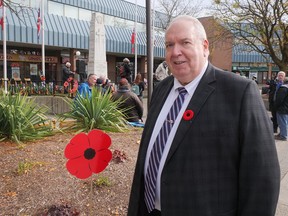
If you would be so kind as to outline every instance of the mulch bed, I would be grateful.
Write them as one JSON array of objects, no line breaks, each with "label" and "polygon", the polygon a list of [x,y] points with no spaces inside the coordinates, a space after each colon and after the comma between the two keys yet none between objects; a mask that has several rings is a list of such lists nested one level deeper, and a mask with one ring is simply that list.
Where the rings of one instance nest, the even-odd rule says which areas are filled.
[{"label": "mulch bed", "polygon": [[26,143],[23,145],[19,145],[9,142],[0,142],[0,215],[18,215],[22,216],[35,215],[52,215],[91,215],[95,216],[116,215],[126,215],[132,179],[140,141],[142,129],[134,128],[129,131],[124,133],[107,133],[111,136],[112,142],[110,149],[114,153],[114,157],[107,168],[101,173],[84,180],[81,180],[69,174],[65,166],[67,160],[64,156],[64,149],[74,134],[59,134],[34,142]]}]

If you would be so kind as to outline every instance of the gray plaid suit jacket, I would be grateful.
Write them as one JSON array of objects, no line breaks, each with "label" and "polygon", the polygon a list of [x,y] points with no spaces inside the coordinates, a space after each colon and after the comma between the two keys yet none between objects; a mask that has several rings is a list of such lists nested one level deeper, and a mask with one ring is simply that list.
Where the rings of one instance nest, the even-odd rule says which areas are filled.
[{"label": "gray plaid suit jacket", "polygon": [[[161,216],[270,216],[274,215],[278,199],[280,183],[280,172],[271,122],[266,111],[257,86],[255,82],[236,75],[230,72],[223,71],[209,64],[207,69],[186,109],[194,111],[194,117],[189,121],[182,119],[177,130],[161,175]],[[144,201],[144,165],[147,147],[158,115],[173,84],[173,77],[170,76],[159,83],[153,92],[146,123],[142,137],[132,186],[128,211],[128,216],[141,216],[148,215]]]}]

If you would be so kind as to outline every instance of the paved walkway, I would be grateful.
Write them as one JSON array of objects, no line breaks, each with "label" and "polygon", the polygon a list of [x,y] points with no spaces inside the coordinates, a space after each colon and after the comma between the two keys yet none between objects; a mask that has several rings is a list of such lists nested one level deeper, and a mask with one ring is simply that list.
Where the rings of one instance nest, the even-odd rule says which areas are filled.
[{"label": "paved walkway", "polygon": [[[278,141],[277,139],[276,144],[281,171],[281,184],[279,200],[276,213],[275,216],[288,216],[288,141]],[[145,123],[145,121],[147,116],[147,98],[143,98],[144,112],[143,119]]]},{"label": "paved walkway", "polygon": [[287,216],[288,214],[288,141],[278,141],[277,139],[276,144],[281,171],[281,181],[280,194],[277,209],[277,211],[275,216]]}]

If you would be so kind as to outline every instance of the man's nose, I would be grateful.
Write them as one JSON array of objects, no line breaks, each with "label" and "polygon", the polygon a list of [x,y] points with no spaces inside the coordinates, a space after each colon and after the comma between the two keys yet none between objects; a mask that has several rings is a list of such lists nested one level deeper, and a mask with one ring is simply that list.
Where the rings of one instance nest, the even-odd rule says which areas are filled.
[{"label": "man's nose", "polygon": [[173,56],[177,56],[182,54],[182,49],[180,45],[179,44],[175,44],[172,49],[172,54]]}]

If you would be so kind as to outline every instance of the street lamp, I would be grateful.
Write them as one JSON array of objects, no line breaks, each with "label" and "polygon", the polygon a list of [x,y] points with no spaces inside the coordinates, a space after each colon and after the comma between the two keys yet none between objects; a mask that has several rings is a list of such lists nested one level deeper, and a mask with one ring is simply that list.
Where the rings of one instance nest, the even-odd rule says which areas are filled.
[{"label": "street lamp", "polygon": [[81,53],[80,51],[76,51],[75,55],[78,57],[82,54]]}]

